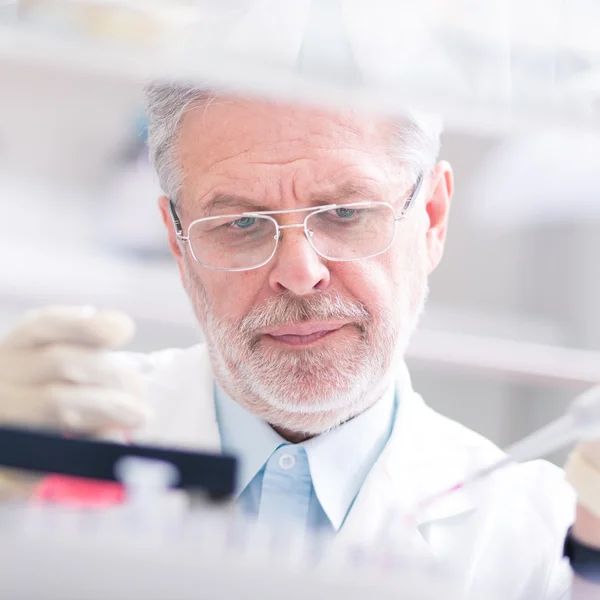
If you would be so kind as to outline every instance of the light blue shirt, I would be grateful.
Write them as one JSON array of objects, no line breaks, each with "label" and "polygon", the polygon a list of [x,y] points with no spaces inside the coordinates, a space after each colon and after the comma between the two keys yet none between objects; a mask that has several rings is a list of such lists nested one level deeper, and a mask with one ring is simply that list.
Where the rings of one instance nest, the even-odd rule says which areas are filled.
[{"label": "light blue shirt", "polygon": [[340,529],[366,477],[380,455],[391,434],[396,410],[396,397],[392,386],[377,403],[359,416],[336,428],[299,444],[291,444],[274,431],[269,425],[236,403],[217,386],[215,396],[216,411],[223,452],[235,455],[240,459],[237,490],[237,503],[241,510],[262,523],[273,526],[281,523],[306,530],[336,531]]}]

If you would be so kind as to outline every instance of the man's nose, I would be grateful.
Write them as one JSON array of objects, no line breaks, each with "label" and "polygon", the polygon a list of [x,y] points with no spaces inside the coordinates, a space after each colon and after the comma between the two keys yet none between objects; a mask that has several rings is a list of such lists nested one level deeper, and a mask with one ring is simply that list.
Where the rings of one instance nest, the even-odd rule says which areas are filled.
[{"label": "man's nose", "polygon": [[312,293],[316,290],[324,290],[329,286],[330,274],[324,260],[317,254],[308,241],[302,228],[291,227],[281,231],[281,237],[269,277],[270,286],[277,293],[288,290],[296,295],[306,295]]}]

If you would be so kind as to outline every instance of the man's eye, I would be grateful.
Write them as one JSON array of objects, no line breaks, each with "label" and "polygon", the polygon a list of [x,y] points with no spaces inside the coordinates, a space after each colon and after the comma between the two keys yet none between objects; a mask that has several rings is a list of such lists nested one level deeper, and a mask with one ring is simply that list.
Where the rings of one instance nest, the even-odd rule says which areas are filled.
[{"label": "man's eye", "polygon": [[257,219],[254,217],[243,217],[231,222],[230,225],[231,227],[241,229],[248,229],[256,223]]},{"label": "man's eye", "polygon": [[335,212],[337,216],[343,219],[346,219],[354,216],[357,212],[357,210],[343,207],[339,208],[337,208]]}]

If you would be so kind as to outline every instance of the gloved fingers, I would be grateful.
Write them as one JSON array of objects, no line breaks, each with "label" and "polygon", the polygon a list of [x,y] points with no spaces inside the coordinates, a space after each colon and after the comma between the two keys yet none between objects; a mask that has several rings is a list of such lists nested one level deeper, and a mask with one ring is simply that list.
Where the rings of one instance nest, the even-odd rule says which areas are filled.
[{"label": "gloved fingers", "polygon": [[3,343],[3,348],[13,350],[31,348],[47,344],[62,343],[68,343],[107,348],[112,348],[120,346],[126,343],[132,338],[135,327],[131,318],[125,314],[115,311],[101,311],[91,307],[68,307],[58,306],[40,309],[28,312],[14,330],[8,334]]},{"label": "gloved fingers", "polygon": [[16,384],[32,385],[56,382],[62,382],[121,390],[140,397],[146,392],[142,375],[136,371],[117,354],[87,347],[62,344],[50,344],[40,348],[31,350],[9,351],[0,351],[0,380]]},{"label": "gloved fingers", "polygon": [[577,449],[584,458],[600,472],[600,439],[596,441],[589,441],[583,442],[578,445]]},{"label": "gloved fingers", "polygon": [[140,399],[122,391],[97,387],[66,384],[56,384],[37,386],[8,385],[3,382],[0,386],[0,423],[6,424],[49,427],[77,432],[94,433],[109,429],[132,429],[143,425],[149,419],[151,411]]},{"label": "gloved fingers", "polygon": [[105,389],[91,386],[79,386],[55,384],[42,387],[47,401],[47,405],[51,412],[51,418],[56,420],[57,425],[72,431],[92,433],[109,429],[128,429],[140,427],[146,423],[150,416],[150,410],[140,399],[122,391]]}]

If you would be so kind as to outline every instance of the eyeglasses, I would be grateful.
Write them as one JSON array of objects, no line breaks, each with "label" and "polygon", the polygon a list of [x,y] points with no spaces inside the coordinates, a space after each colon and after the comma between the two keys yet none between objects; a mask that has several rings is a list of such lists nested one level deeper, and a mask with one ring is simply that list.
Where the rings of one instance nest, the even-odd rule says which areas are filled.
[{"label": "eyeglasses", "polygon": [[[318,207],[289,210],[250,212],[208,217],[195,220],[189,225],[187,235],[185,235],[173,201],[169,203],[177,238],[187,244],[195,261],[207,269],[226,271],[245,271],[261,267],[268,263],[273,257],[286,229],[303,228],[306,237],[313,250],[324,259],[331,261],[351,261],[370,258],[386,252],[394,242],[397,222],[404,219],[419,193],[423,178],[420,174],[399,216],[391,204],[382,202],[359,202],[347,204],[334,204]],[[302,223],[282,225],[272,216],[290,213],[307,213]]]}]

